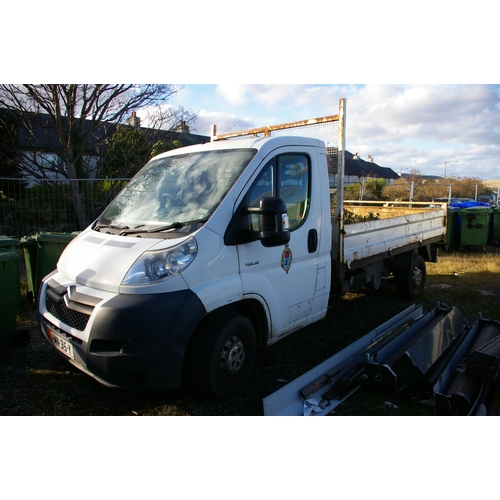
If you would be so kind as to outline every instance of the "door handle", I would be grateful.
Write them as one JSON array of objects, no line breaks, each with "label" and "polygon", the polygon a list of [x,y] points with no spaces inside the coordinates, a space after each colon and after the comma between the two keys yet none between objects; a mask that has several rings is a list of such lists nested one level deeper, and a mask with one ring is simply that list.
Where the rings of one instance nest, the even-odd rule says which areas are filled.
[{"label": "door handle", "polygon": [[308,235],[308,251],[309,253],[313,253],[316,251],[318,243],[318,238],[317,231],[314,229],[310,229]]}]

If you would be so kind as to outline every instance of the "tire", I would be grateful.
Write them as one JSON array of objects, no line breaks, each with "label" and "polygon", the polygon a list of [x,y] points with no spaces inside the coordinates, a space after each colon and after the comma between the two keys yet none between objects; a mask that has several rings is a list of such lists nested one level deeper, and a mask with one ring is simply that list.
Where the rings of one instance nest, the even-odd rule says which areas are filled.
[{"label": "tire", "polygon": [[215,316],[199,333],[190,361],[191,379],[197,387],[218,399],[228,399],[241,391],[249,379],[254,369],[257,349],[256,333],[252,323],[247,317],[235,314]]},{"label": "tire", "polygon": [[396,282],[398,293],[406,298],[415,299],[421,296],[425,287],[426,277],[426,267],[424,259],[419,255],[417,254],[413,256],[411,268],[410,269],[402,268],[396,270],[395,275]]}]

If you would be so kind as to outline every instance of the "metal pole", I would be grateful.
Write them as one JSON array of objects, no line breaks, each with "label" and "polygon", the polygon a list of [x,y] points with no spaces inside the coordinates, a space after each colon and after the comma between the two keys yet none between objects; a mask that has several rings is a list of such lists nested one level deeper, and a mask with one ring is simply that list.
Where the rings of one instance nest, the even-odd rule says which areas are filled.
[{"label": "metal pole", "polygon": [[338,153],[337,184],[337,202],[335,212],[335,217],[337,222],[336,226],[339,232],[337,241],[339,242],[337,255],[333,257],[337,259],[339,275],[337,277],[340,283],[342,280],[343,274],[344,248],[344,240],[343,236],[344,228],[344,184],[345,162],[345,148],[346,138],[345,129],[346,99],[342,98],[339,102],[339,123],[338,127],[339,135]]},{"label": "metal pole", "polygon": [[[446,169],[447,163],[450,163],[450,161],[446,161],[448,162],[444,162],[445,167],[444,170],[444,176],[446,179],[447,174],[446,173]],[[456,163],[459,161],[452,161],[452,163]]]}]

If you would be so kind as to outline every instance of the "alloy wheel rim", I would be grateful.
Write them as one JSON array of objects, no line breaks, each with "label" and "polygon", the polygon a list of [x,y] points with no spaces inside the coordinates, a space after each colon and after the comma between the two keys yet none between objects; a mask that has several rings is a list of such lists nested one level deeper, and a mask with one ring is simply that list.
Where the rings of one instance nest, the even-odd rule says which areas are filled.
[{"label": "alloy wheel rim", "polygon": [[243,366],[245,358],[245,347],[241,339],[236,335],[230,336],[224,345],[221,353],[220,366],[220,371],[223,377],[227,378],[235,375],[240,372]]}]

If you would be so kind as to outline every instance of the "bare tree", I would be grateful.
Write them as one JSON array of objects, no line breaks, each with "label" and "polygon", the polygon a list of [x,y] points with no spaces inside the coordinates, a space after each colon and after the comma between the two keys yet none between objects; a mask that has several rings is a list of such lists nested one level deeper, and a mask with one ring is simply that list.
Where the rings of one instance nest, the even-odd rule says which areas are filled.
[{"label": "bare tree", "polygon": [[68,179],[71,185],[71,193],[78,221],[82,229],[87,225],[79,180],[97,172],[97,164],[88,163],[89,152],[93,152],[96,158],[105,142],[115,130],[117,124],[124,123],[133,111],[145,108],[155,110],[154,114],[158,117],[158,124],[164,124],[168,119],[173,127],[181,120],[191,121],[194,116],[181,108],[177,111],[165,106],[169,98],[180,90],[178,86],[166,84],[27,84],[20,85],[2,84],[0,88],[0,107],[5,109],[9,118],[17,120],[17,143],[22,142],[22,148],[17,152],[21,154],[22,172],[36,178],[47,178],[62,177]]}]

